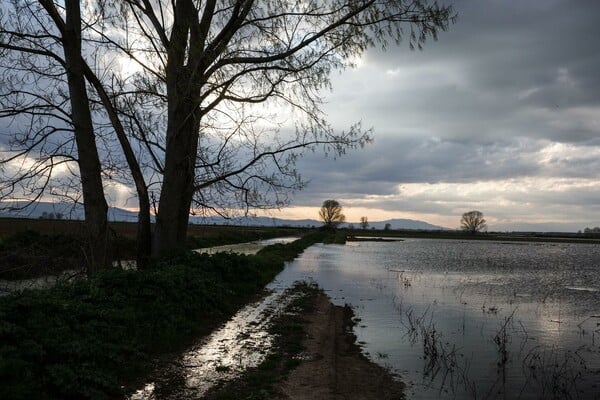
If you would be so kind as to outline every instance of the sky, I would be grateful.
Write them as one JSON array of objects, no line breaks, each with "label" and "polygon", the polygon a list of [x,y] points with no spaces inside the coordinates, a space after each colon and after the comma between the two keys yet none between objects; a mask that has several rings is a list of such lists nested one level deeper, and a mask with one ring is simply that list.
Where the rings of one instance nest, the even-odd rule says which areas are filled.
[{"label": "sky", "polygon": [[345,129],[357,121],[374,129],[374,143],[334,161],[315,152],[298,162],[298,170],[309,183],[307,188],[295,194],[290,207],[272,215],[290,218],[317,218],[318,209],[324,199],[336,199],[343,205],[348,221],[358,221],[362,215],[372,221],[393,218],[412,218],[451,228],[459,228],[462,213],[472,210],[483,211],[491,231],[533,230],[552,231],[573,231],[600,225],[600,23],[600,2],[592,0],[459,0],[451,2],[458,14],[458,21],[436,41],[428,41],[422,51],[410,51],[407,45],[389,48],[386,52],[372,48],[359,60],[356,68],[333,74],[333,89],[325,97],[327,118],[336,129]]},{"label": "sky", "polygon": [[[310,153],[298,161],[297,169],[308,183],[305,189],[292,195],[290,205],[279,211],[268,211],[268,216],[296,219],[318,218],[318,210],[325,199],[337,199],[342,205],[348,221],[357,223],[363,215],[372,221],[400,218],[415,219],[450,228],[459,228],[462,213],[473,210],[483,211],[490,231],[536,230],[541,231],[576,231],[600,225],[600,23],[600,0],[439,0],[454,7],[459,19],[437,41],[429,40],[421,51],[411,51],[407,43],[387,50],[371,49],[356,61],[356,68],[332,72],[332,90],[324,93],[326,117],[333,127],[341,131],[360,121],[364,127],[374,129],[374,143],[334,160],[318,152]],[[132,188],[119,186],[106,191],[111,205],[132,208]]]}]

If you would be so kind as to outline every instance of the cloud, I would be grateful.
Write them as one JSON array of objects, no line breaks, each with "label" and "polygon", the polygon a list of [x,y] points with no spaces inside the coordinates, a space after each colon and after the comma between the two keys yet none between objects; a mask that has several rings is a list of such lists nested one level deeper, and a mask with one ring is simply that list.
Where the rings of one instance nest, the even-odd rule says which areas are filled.
[{"label": "cloud", "polygon": [[[600,34],[600,2],[559,0],[530,1],[508,0],[454,0],[454,5],[459,15],[457,23],[441,34],[438,41],[428,41],[422,51],[409,51],[406,44],[383,51],[371,48],[357,63],[357,68],[333,74],[331,93],[325,93],[327,118],[336,129],[343,130],[358,121],[375,130],[375,142],[364,149],[352,152],[336,161],[322,157],[319,153],[309,154],[298,162],[298,170],[309,182],[307,189],[294,195],[293,205],[300,207],[318,207],[325,198],[338,198],[349,207],[427,218],[432,223],[456,226],[461,213],[473,208],[481,209],[490,220],[490,225],[509,229],[543,223],[547,226],[574,226],[586,222],[600,226],[599,188],[600,174]],[[117,205],[132,201],[130,189],[119,185],[107,187],[108,198]],[[284,131],[296,120],[281,107],[264,111],[282,117]],[[14,127],[0,119],[0,148],[5,145]]]},{"label": "cloud", "polygon": [[600,26],[596,20],[600,12],[600,2],[572,2],[565,0],[530,2],[497,0],[473,1],[455,1],[460,20],[436,42],[427,43],[423,51],[410,52],[405,47],[388,49],[387,53],[374,49],[364,56],[357,69],[349,70],[333,77],[333,88],[325,108],[329,119],[336,128],[341,129],[358,120],[375,129],[375,143],[335,162],[312,155],[299,162],[299,169],[310,182],[306,192],[297,194],[293,204],[314,207],[325,198],[342,198],[352,206],[368,206],[374,209],[402,212],[409,210],[416,215],[438,215],[441,220],[479,205],[490,218],[503,228],[547,221],[563,228],[568,221],[600,221],[600,211],[597,205],[600,164],[600,66]]}]

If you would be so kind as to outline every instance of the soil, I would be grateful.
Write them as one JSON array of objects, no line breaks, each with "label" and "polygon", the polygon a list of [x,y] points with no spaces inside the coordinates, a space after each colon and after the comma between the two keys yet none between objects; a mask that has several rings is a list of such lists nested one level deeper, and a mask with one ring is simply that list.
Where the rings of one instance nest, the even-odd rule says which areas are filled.
[{"label": "soil", "polygon": [[308,321],[306,328],[308,334],[303,344],[306,349],[303,359],[299,366],[290,372],[286,380],[279,385],[278,390],[284,398],[299,400],[339,400],[348,399],[359,400],[404,399],[403,391],[404,387],[388,370],[368,360],[362,353],[351,330],[353,314],[349,307],[334,306],[322,292],[317,299],[314,311],[305,316]]}]

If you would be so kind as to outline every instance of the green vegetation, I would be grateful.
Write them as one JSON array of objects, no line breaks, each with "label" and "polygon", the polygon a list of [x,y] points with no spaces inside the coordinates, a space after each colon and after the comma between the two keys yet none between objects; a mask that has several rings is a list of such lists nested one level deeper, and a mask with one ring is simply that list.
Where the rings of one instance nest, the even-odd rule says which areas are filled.
[{"label": "green vegetation", "polygon": [[26,230],[0,239],[0,279],[24,279],[36,276],[52,274],[69,269],[77,269],[84,264],[82,249],[82,243],[76,237],[60,234],[46,235],[30,230]]},{"label": "green vegetation", "polygon": [[[81,270],[85,264],[86,255],[84,249],[86,248],[83,236],[74,233],[70,234],[62,233],[51,233],[47,234],[28,229],[0,238],[0,279],[13,280],[25,279],[48,275],[53,275],[68,270]],[[112,241],[113,260],[125,260],[135,258],[136,243],[134,239],[127,237],[119,236],[115,236]]]},{"label": "green vegetation", "polygon": [[144,271],[105,270],[88,279],[60,285],[48,290],[28,290],[0,298],[0,398],[13,399],[47,399],[84,398],[104,399],[123,397],[123,385],[148,372],[149,358],[162,353],[179,349],[193,338],[208,332],[221,320],[230,315],[252,296],[259,292],[283,267],[283,261],[291,259],[308,246],[325,238],[326,232],[316,232],[290,244],[268,247],[255,256],[224,254],[209,256],[184,252],[159,262]]},{"label": "green vegetation", "polygon": [[[12,280],[25,279],[56,274],[66,270],[80,270],[85,264],[85,241],[83,236],[74,229],[68,229],[76,227],[71,221],[55,221],[54,228],[62,228],[55,231],[45,229],[33,230],[44,225],[35,225],[35,219],[32,226],[27,226],[21,231],[0,236],[0,279]],[[287,228],[263,228],[195,226],[189,230],[194,235],[187,238],[186,248],[191,249],[246,242],[284,236],[298,235],[300,230]],[[131,227],[125,223],[120,223],[110,229],[113,234],[112,243],[112,259],[116,261],[121,260],[131,260],[136,258],[136,241],[130,234]]]},{"label": "green vegetation", "polygon": [[348,233],[346,230],[335,230],[329,235],[325,238],[324,243],[329,244],[345,244],[347,239]]},{"label": "green vegetation", "polygon": [[313,309],[316,297],[320,290],[314,285],[301,282],[288,290],[285,295],[294,297],[294,299],[273,322],[268,331],[275,337],[273,348],[260,365],[245,372],[240,379],[227,383],[222,386],[212,390],[206,397],[210,399],[226,400],[243,399],[271,399],[277,396],[275,385],[286,378],[288,373],[300,363],[299,356],[304,349],[302,342],[306,336],[305,326],[307,322],[302,316]]}]

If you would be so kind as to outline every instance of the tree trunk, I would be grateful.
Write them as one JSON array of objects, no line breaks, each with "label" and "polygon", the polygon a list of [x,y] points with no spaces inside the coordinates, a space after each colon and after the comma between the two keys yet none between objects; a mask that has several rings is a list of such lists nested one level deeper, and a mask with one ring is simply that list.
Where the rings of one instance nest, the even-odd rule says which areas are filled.
[{"label": "tree trunk", "polygon": [[125,130],[119,118],[118,113],[103,85],[87,64],[84,64],[85,76],[90,83],[96,90],[104,107],[106,110],[124,154],[135,184],[138,199],[139,209],[136,240],[137,244],[136,261],[138,269],[142,269],[148,266],[150,260],[152,245],[151,223],[150,212],[150,202],[147,185],[138,161],[125,132]]},{"label": "tree trunk", "polygon": [[66,64],[67,77],[72,113],[71,117],[74,127],[78,153],[78,163],[80,172],[85,214],[87,270],[88,274],[92,274],[111,263],[109,248],[107,213],[108,208],[104,194],[101,176],[101,166],[97,149],[89,105],[81,53],[81,30],[80,7],[78,0],[66,0],[65,5],[66,17],[64,34],[62,38]]},{"label": "tree trunk", "polygon": [[174,22],[169,43],[166,70],[166,81],[168,104],[168,120],[164,169],[159,206],[154,235],[153,256],[163,255],[184,244],[186,239],[190,208],[194,190],[194,178],[200,120],[200,113],[198,101],[202,82],[198,74],[202,47],[199,42],[197,19],[198,12],[192,0],[176,0],[174,4]]},{"label": "tree trunk", "polygon": [[146,200],[140,199],[139,204],[138,224],[137,225],[137,249],[136,260],[138,269],[146,268],[149,264],[152,248],[152,235],[151,230],[150,207],[149,199],[146,195]]},{"label": "tree trunk", "polygon": [[175,112],[173,122],[169,121],[167,136],[168,139],[163,180],[154,235],[153,250],[153,255],[158,256],[166,254],[176,248],[184,245],[186,239],[191,203],[194,191],[194,178],[198,136],[199,122],[196,111],[184,106],[180,101],[179,105],[181,111]]}]

